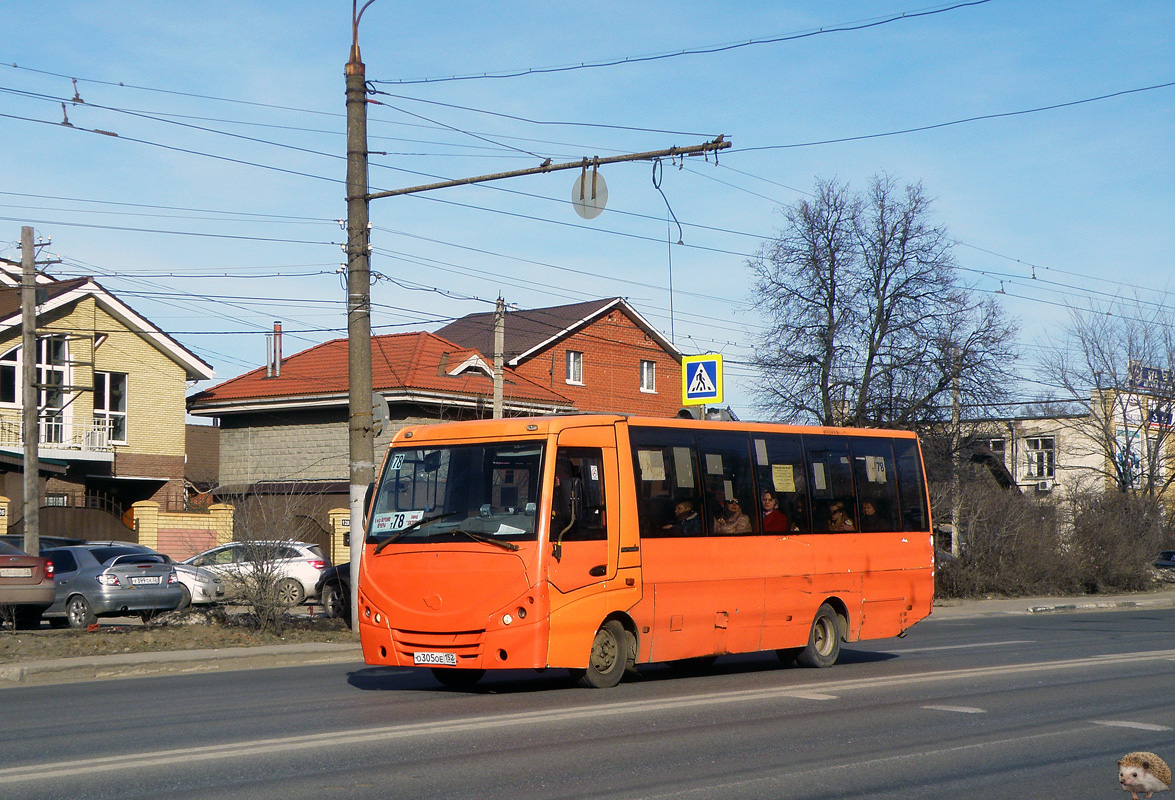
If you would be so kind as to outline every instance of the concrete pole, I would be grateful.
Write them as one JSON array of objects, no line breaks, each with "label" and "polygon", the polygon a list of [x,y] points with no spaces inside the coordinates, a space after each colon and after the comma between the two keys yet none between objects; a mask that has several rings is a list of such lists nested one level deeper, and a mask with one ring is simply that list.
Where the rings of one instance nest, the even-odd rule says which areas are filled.
[{"label": "concrete pole", "polygon": [[374,428],[373,424],[370,293],[367,125],[365,70],[357,40],[358,15],[353,18],[353,43],[346,69],[347,149],[347,286],[349,397],[349,483],[351,600],[352,628],[357,631],[359,616],[358,579],[364,541],[364,503],[368,487],[374,480]]},{"label": "concrete pole", "polygon": [[504,299],[499,295],[495,306],[494,325],[493,383],[493,419],[499,419],[503,418],[503,379],[504,321],[505,308]]},{"label": "concrete pole", "polygon": [[23,543],[25,552],[35,555],[39,553],[39,508],[40,504],[38,407],[39,393],[36,378],[37,348],[36,327],[36,288],[35,257],[32,227],[24,226],[21,234],[22,268],[21,293],[22,327],[22,430],[24,461],[23,484]]}]

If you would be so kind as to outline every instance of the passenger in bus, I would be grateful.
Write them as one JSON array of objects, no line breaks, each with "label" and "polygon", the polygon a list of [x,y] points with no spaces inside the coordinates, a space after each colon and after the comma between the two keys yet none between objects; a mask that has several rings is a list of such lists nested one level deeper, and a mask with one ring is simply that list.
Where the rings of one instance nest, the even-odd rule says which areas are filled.
[{"label": "passenger in bus", "polygon": [[674,512],[675,517],[674,521],[663,526],[663,529],[671,530],[673,535],[701,535],[701,519],[694,507],[693,500],[682,500],[676,504]]},{"label": "passenger in bus", "polygon": [[714,533],[720,535],[742,534],[751,533],[752,529],[750,519],[741,509],[741,503],[736,499],[731,499],[726,502],[725,513],[714,521]]},{"label": "passenger in bus", "polygon": [[761,514],[762,530],[769,533],[774,532],[785,532],[789,530],[789,520],[779,507],[778,497],[773,490],[763,490],[761,497]]},{"label": "passenger in bus", "polygon": [[847,516],[845,508],[845,503],[841,501],[834,501],[829,508],[829,519],[828,530],[835,532],[851,531],[856,530],[855,524],[851,518]]},{"label": "passenger in bus", "polygon": [[885,519],[878,513],[876,501],[870,500],[863,500],[861,506],[860,530],[870,532],[883,530],[890,527]]}]

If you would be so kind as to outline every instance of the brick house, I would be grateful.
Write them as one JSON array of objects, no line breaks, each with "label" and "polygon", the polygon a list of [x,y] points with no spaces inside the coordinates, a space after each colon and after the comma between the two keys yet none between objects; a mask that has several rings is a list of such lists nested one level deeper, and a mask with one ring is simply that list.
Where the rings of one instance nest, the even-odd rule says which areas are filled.
[{"label": "brick house", "polygon": [[[42,496],[41,533],[77,535],[80,530],[57,530],[77,524],[77,514],[66,513],[70,509],[103,509],[123,516],[134,502],[148,500],[171,506],[184,498],[185,442],[185,396],[189,382],[213,378],[211,367],[90,278],[56,281],[39,275],[37,293],[37,380],[39,384],[39,455],[42,480]],[[0,491],[14,502],[10,528],[20,527],[23,490],[22,368],[23,358],[19,273],[0,271]]]},{"label": "brick house", "polygon": [[[611,298],[561,306],[506,312],[504,328],[504,363],[526,378],[568,396],[578,412],[616,412],[647,416],[673,417],[681,407],[681,352],[654,328],[623,298]],[[493,357],[493,312],[468,315],[437,330],[438,335]]]},{"label": "brick house", "polygon": [[[217,419],[220,428],[218,500],[232,499],[242,521],[250,517],[250,503],[259,516],[289,518],[289,535],[329,546],[332,553],[343,552],[329,521],[331,508],[347,508],[349,490],[347,340],[338,339],[313,347],[193,395],[188,400],[189,414]],[[512,416],[604,411],[673,417],[680,406],[680,353],[621,298],[506,314],[503,413]],[[377,461],[398,429],[411,424],[489,417],[492,409],[493,313],[465,317],[434,333],[407,333],[372,337],[373,388],[388,402],[389,420],[375,440]]]},{"label": "brick house", "polygon": [[[233,502],[238,510],[238,528],[250,525],[250,519],[268,520],[257,524],[267,529],[274,527],[273,520],[284,519],[282,535],[330,545],[329,510],[348,505],[349,473],[348,340],[335,339],[274,362],[189,397],[188,410],[194,416],[215,418],[219,426],[219,486],[210,493],[214,498]],[[377,459],[400,428],[413,424],[490,416],[493,396],[493,363],[477,352],[430,333],[380,335],[371,338],[373,389],[387,402],[389,419],[375,440]],[[504,368],[503,411],[510,416],[573,412],[574,408],[568,397]],[[268,533],[239,529],[238,537]]]}]

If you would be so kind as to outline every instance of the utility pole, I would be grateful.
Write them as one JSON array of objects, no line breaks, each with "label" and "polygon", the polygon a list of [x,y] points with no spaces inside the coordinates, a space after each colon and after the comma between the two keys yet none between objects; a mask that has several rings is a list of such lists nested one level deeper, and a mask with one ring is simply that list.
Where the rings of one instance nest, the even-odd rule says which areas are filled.
[{"label": "utility pole", "polygon": [[952,486],[951,493],[951,554],[958,559],[962,553],[960,532],[961,514],[961,465],[960,442],[961,437],[960,426],[960,354],[957,346],[953,350],[953,365],[951,423]]},{"label": "utility pole", "polygon": [[22,333],[22,430],[24,462],[23,479],[23,542],[25,552],[35,555],[40,552],[39,525],[40,487],[39,483],[38,418],[39,393],[36,378],[37,352],[36,323],[36,278],[33,227],[23,225],[21,235],[21,264],[22,268],[21,289]]},{"label": "utility pole", "polygon": [[358,42],[358,26],[363,13],[375,0],[369,0],[360,8],[357,0],[353,0],[352,43],[349,60],[345,67],[347,122],[347,279],[349,394],[349,464],[351,609],[353,628],[357,630],[359,616],[358,585],[364,538],[364,501],[368,486],[374,482],[374,445],[370,326],[369,200],[528,175],[570,169],[581,169],[585,179],[589,168],[595,173],[601,164],[703,155],[729,148],[733,144],[723,136],[699,145],[591,159],[555,164],[549,158],[537,167],[453,180],[402,189],[368,193],[367,106],[365,71]]},{"label": "utility pole", "polygon": [[349,60],[345,68],[347,125],[347,267],[349,455],[349,511],[352,630],[358,630],[359,617],[358,576],[364,541],[364,503],[368,487],[374,480],[374,428],[372,394],[368,184],[367,123],[365,67],[362,61],[357,37],[360,18],[372,0],[356,11],[357,0],[353,0],[353,41]]},{"label": "utility pole", "polygon": [[494,325],[493,382],[493,407],[492,411],[493,419],[501,419],[503,415],[503,362],[505,302],[500,294],[495,304]]}]

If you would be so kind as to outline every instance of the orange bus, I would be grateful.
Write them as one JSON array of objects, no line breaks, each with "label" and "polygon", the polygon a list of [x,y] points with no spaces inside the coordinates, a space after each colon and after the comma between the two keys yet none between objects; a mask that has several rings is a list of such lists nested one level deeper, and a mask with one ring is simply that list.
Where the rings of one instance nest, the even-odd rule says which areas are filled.
[{"label": "orange bus", "polygon": [[359,585],[359,631],[367,664],[429,668],[445,686],[471,686],[489,669],[566,668],[585,686],[601,688],[617,684],[626,670],[654,662],[712,659],[720,654],[775,650],[783,661],[824,668],[836,662],[841,642],[901,635],[933,608],[934,561],[928,498],[918,438],[909,432],[593,415],[456,422],[404,428],[390,445],[371,499]]}]

